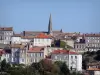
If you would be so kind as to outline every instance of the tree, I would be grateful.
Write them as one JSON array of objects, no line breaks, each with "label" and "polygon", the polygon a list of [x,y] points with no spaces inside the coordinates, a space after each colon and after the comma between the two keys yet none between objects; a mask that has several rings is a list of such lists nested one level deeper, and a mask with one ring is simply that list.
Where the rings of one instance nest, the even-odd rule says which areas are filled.
[{"label": "tree", "polygon": [[100,54],[99,54],[95,57],[94,58],[95,60],[100,61]]},{"label": "tree", "polygon": [[1,71],[5,71],[6,69],[6,63],[7,65],[5,58],[1,63]]},{"label": "tree", "polygon": [[64,75],[69,75],[70,73],[68,68],[66,64],[67,63],[62,63],[61,70]]},{"label": "tree", "polygon": [[57,64],[59,66],[60,70],[60,75],[69,75],[70,73],[70,72],[65,62],[57,61],[54,63]]},{"label": "tree", "polygon": [[65,48],[66,46],[66,42],[62,41],[60,41],[60,46],[61,48]]}]

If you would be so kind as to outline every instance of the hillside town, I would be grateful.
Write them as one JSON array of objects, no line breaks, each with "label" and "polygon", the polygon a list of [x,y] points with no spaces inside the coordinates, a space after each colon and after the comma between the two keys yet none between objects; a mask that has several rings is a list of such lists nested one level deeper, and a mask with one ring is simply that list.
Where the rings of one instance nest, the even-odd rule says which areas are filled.
[{"label": "hillside town", "polygon": [[[83,33],[85,34],[78,32],[63,32],[63,29],[59,30],[53,30],[52,19],[51,14],[50,14],[48,26],[48,31],[23,31],[19,33],[15,33],[13,27],[0,27],[0,51],[1,61],[3,61],[5,59],[7,63],[14,64],[19,64],[30,65],[33,63],[37,63],[41,61],[42,59],[46,59],[51,61],[54,62],[58,61],[65,62],[68,67],[69,70],[72,71],[80,72],[84,74],[85,75],[100,75],[100,64],[99,60],[95,62],[94,61],[94,60],[85,64],[87,66],[85,66],[86,68],[83,67],[84,63],[83,58],[84,60],[88,57],[87,55],[85,59],[85,54],[88,53],[99,53],[100,47],[100,33]],[[92,54],[90,57],[92,58]]]}]

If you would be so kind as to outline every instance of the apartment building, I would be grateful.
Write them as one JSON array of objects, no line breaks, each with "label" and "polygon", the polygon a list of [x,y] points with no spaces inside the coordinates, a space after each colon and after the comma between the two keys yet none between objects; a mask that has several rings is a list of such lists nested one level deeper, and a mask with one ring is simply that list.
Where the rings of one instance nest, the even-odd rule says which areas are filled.
[{"label": "apartment building", "polygon": [[85,34],[86,47],[86,51],[95,51],[100,50],[100,34]]},{"label": "apartment building", "polygon": [[40,34],[34,37],[33,42],[33,46],[51,46],[52,40],[51,36],[49,35],[43,34],[45,33],[40,33]]},{"label": "apartment building", "polygon": [[82,55],[75,52],[70,51],[66,50],[55,50],[53,53],[52,51],[51,58],[53,61],[61,61],[66,63],[70,70],[81,71],[82,71]]},{"label": "apartment building", "polygon": [[13,28],[11,27],[0,27],[0,43],[5,44],[10,44],[11,38],[11,37],[13,34]]}]

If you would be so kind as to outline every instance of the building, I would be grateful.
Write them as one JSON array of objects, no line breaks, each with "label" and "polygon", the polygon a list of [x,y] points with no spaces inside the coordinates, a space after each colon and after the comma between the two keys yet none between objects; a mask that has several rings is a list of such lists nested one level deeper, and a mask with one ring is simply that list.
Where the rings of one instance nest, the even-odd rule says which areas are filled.
[{"label": "building", "polygon": [[55,50],[63,50],[63,48],[57,47],[44,47],[44,58],[49,55]]},{"label": "building", "polygon": [[20,54],[20,50],[24,48],[26,46],[19,44],[11,44],[11,63],[14,63],[19,64]]},{"label": "building", "polygon": [[63,33],[61,28],[61,30],[58,30],[54,31],[52,25],[52,19],[51,14],[50,14],[48,26],[48,31],[25,31],[21,32],[21,35],[26,36],[35,36],[41,33],[48,34],[54,36],[58,35],[59,34]]},{"label": "building", "polygon": [[100,34],[85,34],[86,47],[86,51],[96,51],[100,49]]},{"label": "building", "polygon": [[89,75],[100,75],[100,62],[95,63],[97,62],[93,63],[88,63],[87,68],[87,72],[88,70]]},{"label": "building", "polygon": [[33,42],[33,46],[51,46],[52,40],[51,36],[49,35],[47,35],[43,33],[40,34],[35,37],[34,36]]},{"label": "building", "polygon": [[44,58],[44,47],[34,47],[27,45],[27,46],[20,50],[19,55],[20,55],[19,60],[19,64],[21,64],[30,65],[30,64],[38,62]]},{"label": "building", "polygon": [[61,61],[66,63],[70,70],[81,71],[82,71],[82,55],[75,52],[73,52],[66,50],[55,50],[53,53],[52,51],[51,58],[53,61]]},{"label": "building", "polygon": [[0,27],[0,43],[5,44],[10,44],[11,38],[11,37],[13,34],[13,28],[11,27]]}]

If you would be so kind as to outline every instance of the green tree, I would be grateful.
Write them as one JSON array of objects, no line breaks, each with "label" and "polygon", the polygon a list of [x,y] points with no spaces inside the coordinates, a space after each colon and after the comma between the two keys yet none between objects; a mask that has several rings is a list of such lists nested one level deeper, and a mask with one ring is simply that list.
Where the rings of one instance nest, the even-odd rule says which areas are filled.
[{"label": "green tree", "polygon": [[66,48],[66,42],[62,41],[60,41],[60,47],[62,48]]},{"label": "green tree", "polygon": [[69,75],[70,73],[70,72],[65,62],[57,61],[54,63],[57,64],[59,66],[60,70],[60,75]]}]

